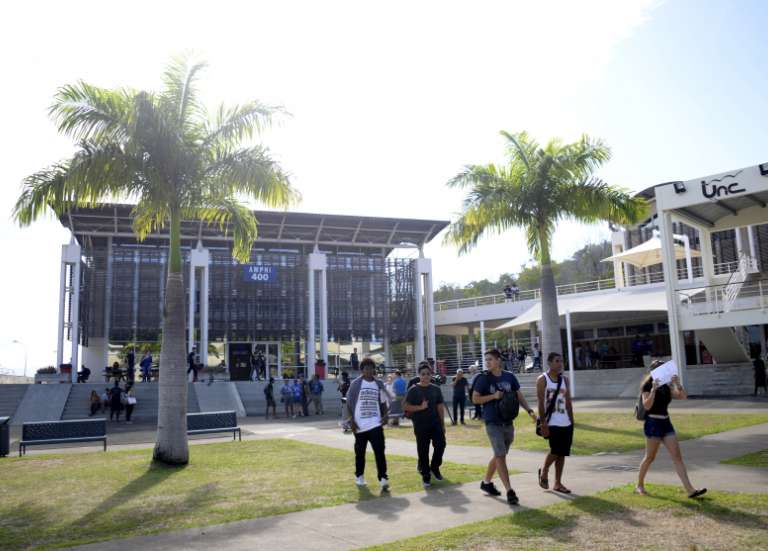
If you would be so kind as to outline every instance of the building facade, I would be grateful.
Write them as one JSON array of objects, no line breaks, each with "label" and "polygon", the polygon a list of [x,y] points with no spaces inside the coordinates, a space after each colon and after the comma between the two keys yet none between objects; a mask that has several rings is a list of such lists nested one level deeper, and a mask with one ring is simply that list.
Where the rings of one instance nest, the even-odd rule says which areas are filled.
[{"label": "building facade", "polygon": [[[423,248],[448,222],[281,212],[256,212],[260,230],[248,263],[239,265],[231,256],[232,241],[226,229],[190,220],[182,223],[182,251],[188,306],[188,349],[197,351],[205,365],[224,361],[233,380],[251,377],[250,356],[263,354],[269,375],[282,376],[303,372],[311,375],[315,361],[322,358],[331,369],[345,366],[356,347],[359,358],[368,353],[390,366],[409,364],[435,354],[431,262],[423,256]],[[92,209],[79,209],[61,216],[61,223],[72,232],[72,242],[63,247],[61,269],[58,364],[66,359],[63,346],[66,337],[72,342],[71,363],[84,363],[94,372],[111,363],[125,344],[134,343],[139,351],[160,341],[163,314],[164,292],[168,258],[168,233],[158,233],[139,243],[131,230],[132,205],[106,205]],[[83,360],[78,362],[77,343],[82,344]]]}]

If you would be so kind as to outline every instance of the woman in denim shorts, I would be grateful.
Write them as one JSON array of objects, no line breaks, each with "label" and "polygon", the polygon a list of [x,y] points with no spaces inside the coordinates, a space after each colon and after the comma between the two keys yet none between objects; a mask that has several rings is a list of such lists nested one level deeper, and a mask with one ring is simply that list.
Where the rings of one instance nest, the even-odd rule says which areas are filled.
[{"label": "woman in denim shorts", "polygon": [[[676,471],[684,486],[689,498],[696,498],[706,493],[706,488],[697,489],[690,483],[674,428],[669,418],[668,407],[672,399],[685,399],[687,396],[677,376],[673,376],[669,384],[659,385],[659,380],[653,380],[650,374],[644,379],[641,391],[643,406],[646,411],[644,427],[644,433],[646,437],[646,451],[640,467],[636,493],[643,495],[647,495],[644,485],[646,475],[657,453],[662,442],[672,457]],[[651,365],[651,369],[661,366],[663,362],[657,361]]]}]

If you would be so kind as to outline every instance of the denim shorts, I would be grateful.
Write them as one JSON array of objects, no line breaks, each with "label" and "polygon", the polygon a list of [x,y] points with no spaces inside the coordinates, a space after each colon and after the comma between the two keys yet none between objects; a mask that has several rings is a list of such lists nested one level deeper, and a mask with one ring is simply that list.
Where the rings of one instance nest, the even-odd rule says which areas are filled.
[{"label": "denim shorts", "polygon": [[660,438],[662,439],[667,436],[676,434],[669,418],[663,419],[655,418],[646,416],[644,424],[644,433],[647,438]]},{"label": "denim shorts", "polygon": [[508,453],[510,447],[514,439],[514,426],[510,424],[485,423],[486,431],[493,450],[493,452],[495,457],[505,457]]}]

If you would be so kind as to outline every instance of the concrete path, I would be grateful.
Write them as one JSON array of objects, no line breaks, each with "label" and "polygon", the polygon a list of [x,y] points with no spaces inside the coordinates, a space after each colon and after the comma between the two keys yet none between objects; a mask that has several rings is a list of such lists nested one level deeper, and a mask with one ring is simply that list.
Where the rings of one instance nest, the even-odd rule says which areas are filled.
[{"label": "concrete path", "polygon": [[[571,497],[538,488],[535,472],[543,459],[543,453],[512,450],[509,459],[510,467],[523,472],[512,477],[512,484],[521,498],[521,506],[510,508],[503,499],[489,497],[482,493],[476,483],[444,488],[437,486],[429,490],[398,496],[381,495],[376,485],[361,493],[369,498],[372,491],[375,497],[356,503],[164,534],[104,542],[77,548],[82,549],[132,550],[148,548],[165,551],[183,551],[219,549],[242,550],[297,547],[324,550],[352,549],[396,540],[531,508],[537,508],[635,481],[641,452],[612,455],[570,457],[567,461],[565,482],[574,491]],[[720,460],[768,448],[768,423],[704,437],[681,443],[693,484],[714,489],[761,493],[768,493],[768,470],[721,465]],[[351,450],[353,439],[334,428],[276,422],[271,424],[257,423],[244,425],[253,438],[289,438],[304,442]],[[490,454],[487,448],[448,445],[446,461],[474,464],[486,464]],[[666,453],[662,450],[649,475],[649,482],[680,485]],[[415,444],[390,438],[387,442],[388,453],[415,457]],[[393,489],[397,488],[398,480],[392,480]]]}]

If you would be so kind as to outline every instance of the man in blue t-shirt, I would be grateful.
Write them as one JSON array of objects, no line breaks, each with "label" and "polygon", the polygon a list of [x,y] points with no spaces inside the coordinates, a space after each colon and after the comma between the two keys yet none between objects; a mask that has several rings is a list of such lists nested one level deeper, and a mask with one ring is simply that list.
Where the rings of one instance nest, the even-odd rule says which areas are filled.
[{"label": "man in blue t-shirt", "polygon": [[473,389],[472,402],[483,406],[483,417],[486,427],[486,431],[493,450],[493,457],[489,462],[485,478],[481,484],[481,489],[487,493],[496,496],[501,495],[492,482],[493,476],[497,471],[507,493],[507,501],[512,505],[517,505],[519,500],[511,486],[506,461],[506,457],[514,437],[514,426],[511,421],[507,422],[501,419],[497,407],[505,393],[515,392],[521,407],[526,411],[535,423],[536,417],[533,411],[529,406],[520,388],[519,382],[511,372],[503,371],[500,351],[496,349],[490,349],[485,354],[485,361],[488,371],[478,376]]}]

